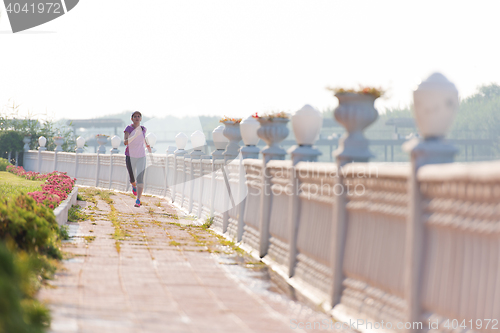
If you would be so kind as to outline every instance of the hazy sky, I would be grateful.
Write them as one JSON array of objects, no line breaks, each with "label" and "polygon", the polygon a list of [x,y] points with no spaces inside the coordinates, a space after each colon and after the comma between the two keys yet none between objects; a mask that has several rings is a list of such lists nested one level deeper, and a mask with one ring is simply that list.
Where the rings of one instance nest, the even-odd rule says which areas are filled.
[{"label": "hazy sky", "polygon": [[419,81],[435,71],[440,71],[456,84],[462,97],[472,94],[478,85],[500,81],[500,47],[498,42],[500,1],[421,1],[350,1],[288,0],[284,1],[192,0],[170,1],[82,0],[73,10],[58,19],[22,33],[12,34],[2,1],[0,23],[0,105],[4,105],[10,97],[37,115],[47,112],[55,118],[88,118],[135,109],[152,116],[177,115],[210,115],[247,116],[252,113],[274,110],[295,111],[307,103],[322,109],[336,105],[337,101],[324,87],[337,86],[376,85],[388,89],[388,98],[376,102],[379,109],[411,103],[412,91]]}]

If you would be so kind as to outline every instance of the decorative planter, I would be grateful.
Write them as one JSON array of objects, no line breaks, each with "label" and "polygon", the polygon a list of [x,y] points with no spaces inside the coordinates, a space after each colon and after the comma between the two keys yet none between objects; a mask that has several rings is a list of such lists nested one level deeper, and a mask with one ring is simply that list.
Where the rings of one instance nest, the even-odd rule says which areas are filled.
[{"label": "decorative planter", "polygon": [[107,137],[102,136],[98,136],[97,138],[96,136],[97,142],[99,145],[99,149],[98,147],[97,153],[102,154],[106,153],[106,150],[104,145],[107,143]]},{"label": "decorative planter", "polygon": [[369,94],[347,93],[339,93],[335,95],[339,101],[339,106],[335,109],[334,114],[335,119],[346,128],[347,132],[343,135],[339,141],[339,148],[334,152],[334,156],[343,164],[351,162],[367,162],[370,158],[374,156],[369,150],[369,143],[362,132],[378,118],[378,113],[374,106],[374,102],[377,97]]},{"label": "decorative planter", "polygon": [[288,136],[289,132],[287,125],[290,119],[284,118],[274,118],[270,119],[266,118],[257,118],[261,126],[257,132],[258,136],[268,145],[261,151],[264,157],[265,164],[270,160],[282,160],[285,158],[286,152],[279,144],[281,142]]},{"label": "decorative planter", "polygon": [[223,133],[224,136],[229,139],[229,143],[226,147],[226,149],[223,154],[225,159],[233,159],[237,157],[239,153],[240,149],[239,143],[242,139],[240,131],[240,123],[236,123],[232,121],[225,121],[224,123],[225,127]]},{"label": "decorative planter", "polygon": [[56,145],[55,152],[59,152],[63,151],[62,147],[61,147],[64,142],[64,139],[62,138],[54,138],[54,142]]}]

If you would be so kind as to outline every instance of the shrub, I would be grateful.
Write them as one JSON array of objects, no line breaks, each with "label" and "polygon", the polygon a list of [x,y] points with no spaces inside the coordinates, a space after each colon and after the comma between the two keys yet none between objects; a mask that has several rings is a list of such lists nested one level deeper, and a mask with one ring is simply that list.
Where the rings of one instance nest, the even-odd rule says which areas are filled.
[{"label": "shrub", "polygon": [[3,154],[7,152],[23,152],[23,140],[24,136],[20,132],[12,130],[5,130],[0,132],[0,153]]},{"label": "shrub", "polygon": [[30,256],[25,253],[13,253],[0,241],[0,332],[33,333],[41,333],[45,331],[44,329],[49,326],[50,320],[49,310],[34,298],[36,290],[33,281],[37,281],[37,274],[40,270],[40,261],[34,256]]},{"label": "shrub", "polygon": [[7,159],[1,158],[0,159],[0,171],[6,171],[7,166],[11,165]]},{"label": "shrub", "polygon": [[50,258],[62,259],[61,252],[58,247],[58,240],[64,236],[56,221],[52,210],[43,206],[36,204],[35,200],[28,195],[22,194],[17,197],[0,202],[0,239],[14,241],[18,249],[26,251],[29,253],[38,253],[46,255]]}]

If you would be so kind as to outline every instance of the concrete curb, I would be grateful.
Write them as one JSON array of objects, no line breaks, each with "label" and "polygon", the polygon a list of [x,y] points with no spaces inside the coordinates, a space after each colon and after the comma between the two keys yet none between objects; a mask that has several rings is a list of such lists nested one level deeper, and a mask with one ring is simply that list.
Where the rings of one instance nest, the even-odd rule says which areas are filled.
[{"label": "concrete curb", "polygon": [[61,203],[58,207],[54,209],[54,212],[58,225],[62,225],[66,223],[68,219],[68,212],[72,205],[75,205],[77,201],[78,188],[76,185],[71,192],[65,200],[61,202]]}]

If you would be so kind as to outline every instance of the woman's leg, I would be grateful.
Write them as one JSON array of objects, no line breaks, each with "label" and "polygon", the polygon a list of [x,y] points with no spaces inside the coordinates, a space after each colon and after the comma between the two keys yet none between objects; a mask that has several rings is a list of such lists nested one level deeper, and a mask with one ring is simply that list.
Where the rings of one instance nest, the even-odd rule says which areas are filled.
[{"label": "woman's leg", "polygon": [[144,176],[146,164],[146,157],[141,157],[143,158],[138,158],[136,163],[137,179],[137,199],[140,200],[143,191],[144,185]]},{"label": "woman's leg", "polygon": [[130,182],[134,187],[136,186],[135,181],[132,165],[130,156],[126,156],[126,166],[129,174]]}]

